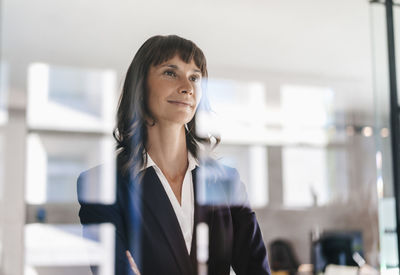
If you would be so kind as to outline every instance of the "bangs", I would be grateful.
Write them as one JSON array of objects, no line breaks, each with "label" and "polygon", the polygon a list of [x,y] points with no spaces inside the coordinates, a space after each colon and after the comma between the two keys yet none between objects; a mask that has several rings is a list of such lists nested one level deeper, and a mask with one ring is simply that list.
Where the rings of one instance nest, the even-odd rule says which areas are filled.
[{"label": "bangs", "polygon": [[153,47],[152,54],[149,58],[150,58],[149,63],[154,66],[159,65],[171,59],[175,56],[178,55],[184,62],[189,63],[192,59],[195,64],[200,70],[203,77],[207,77],[206,61],[205,57],[203,53],[200,48],[191,41],[180,37],[175,35],[171,35],[167,36],[157,36],[150,39],[155,39]]}]

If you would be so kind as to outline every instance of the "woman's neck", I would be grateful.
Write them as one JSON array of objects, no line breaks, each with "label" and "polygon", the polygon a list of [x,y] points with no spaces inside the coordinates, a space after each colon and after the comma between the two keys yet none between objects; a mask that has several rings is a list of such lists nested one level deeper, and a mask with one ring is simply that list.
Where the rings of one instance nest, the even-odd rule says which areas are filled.
[{"label": "woman's neck", "polygon": [[157,122],[154,126],[148,126],[147,129],[148,133],[146,149],[152,159],[163,172],[168,179],[173,181],[184,176],[188,166],[188,153],[186,143],[185,131],[184,126],[174,125],[170,125],[164,126]]}]

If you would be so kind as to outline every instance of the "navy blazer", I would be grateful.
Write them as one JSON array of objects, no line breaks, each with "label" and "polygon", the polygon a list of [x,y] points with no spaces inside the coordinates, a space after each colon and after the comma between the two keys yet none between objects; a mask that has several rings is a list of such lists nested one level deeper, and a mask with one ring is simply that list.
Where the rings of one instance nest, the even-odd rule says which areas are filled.
[{"label": "navy blazer", "polygon": [[[116,202],[108,205],[85,202],[83,191],[90,179],[98,178],[102,167],[98,166],[80,174],[78,181],[78,198],[81,206],[79,215],[82,225],[104,223],[113,223],[116,229],[115,262],[115,275],[133,274],[126,256],[126,250],[130,251],[142,275],[154,274],[193,275],[197,274],[196,235],[196,225],[200,222],[205,222],[209,229],[209,241],[208,274],[229,275],[231,266],[237,275],[270,275],[266,249],[263,241],[261,232],[254,213],[248,205],[246,192],[235,169],[223,167],[222,172],[225,176],[201,172],[201,168],[197,167],[192,172],[195,193],[194,228],[191,251],[189,255],[175,212],[155,171],[152,167],[147,168],[143,173],[140,180],[133,180],[116,172]],[[202,174],[203,188],[200,190],[196,183]],[[200,204],[198,199],[200,191],[202,199]],[[96,275],[96,269],[92,266],[92,272]]]}]

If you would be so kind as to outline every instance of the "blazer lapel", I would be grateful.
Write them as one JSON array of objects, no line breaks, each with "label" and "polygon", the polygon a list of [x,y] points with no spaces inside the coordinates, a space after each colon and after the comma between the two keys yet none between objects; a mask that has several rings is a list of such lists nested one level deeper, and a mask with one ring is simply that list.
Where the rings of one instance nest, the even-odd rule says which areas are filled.
[{"label": "blazer lapel", "polygon": [[193,189],[194,197],[194,220],[193,224],[192,241],[191,245],[190,256],[191,262],[193,267],[195,267],[194,274],[198,274],[197,269],[198,265],[197,258],[197,231],[196,229],[197,225],[200,221],[201,220],[200,215],[201,210],[200,210],[196,197],[197,191],[196,178],[197,166],[192,172]]},{"label": "blazer lapel", "polygon": [[174,210],[164,189],[157,175],[152,167],[148,167],[145,173],[143,180],[140,184],[143,202],[144,202],[143,207],[146,207],[153,215],[158,222],[161,230],[163,233],[177,262],[182,274],[193,274],[193,269],[180,226],[175,214]]}]

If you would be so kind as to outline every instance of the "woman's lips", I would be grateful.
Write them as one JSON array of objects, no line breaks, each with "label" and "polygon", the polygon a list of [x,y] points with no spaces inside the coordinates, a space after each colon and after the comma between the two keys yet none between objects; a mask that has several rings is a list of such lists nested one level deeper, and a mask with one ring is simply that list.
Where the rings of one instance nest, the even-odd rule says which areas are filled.
[{"label": "woman's lips", "polygon": [[188,107],[192,107],[192,104],[189,102],[181,101],[169,100],[168,102],[172,104],[174,104],[180,106]]}]

